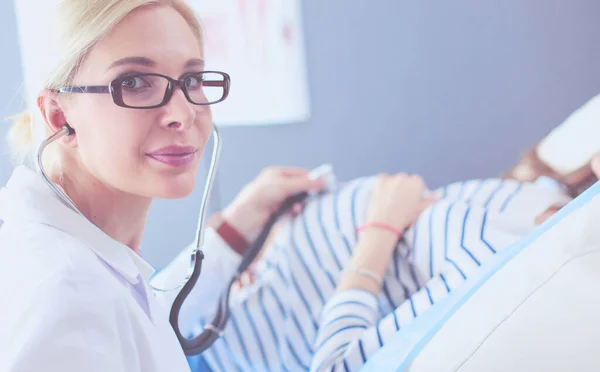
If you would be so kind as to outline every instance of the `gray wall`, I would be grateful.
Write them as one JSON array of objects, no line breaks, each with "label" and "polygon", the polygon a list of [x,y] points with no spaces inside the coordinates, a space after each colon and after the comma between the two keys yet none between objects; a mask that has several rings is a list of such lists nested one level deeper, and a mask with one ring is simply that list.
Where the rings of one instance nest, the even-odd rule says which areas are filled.
[{"label": "gray wall", "polygon": [[[391,172],[404,171],[421,173],[432,187],[464,178],[494,176],[511,165],[522,150],[533,144],[586,100],[600,91],[600,22],[600,2],[593,0],[499,0],[487,1],[305,0],[303,4],[312,116],[307,122],[277,127],[229,128],[223,130],[224,143],[215,204],[223,206],[231,200],[239,188],[268,164],[285,164],[312,167],[332,161],[341,180],[383,171]],[[193,237],[201,189],[188,199],[176,202],[158,201],[152,208],[144,243],[147,258],[159,268]],[[16,99],[21,73],[11,0],[0,3],[0,49],[3,55],[4,89],[0,90],[0,116],[15,112],[20,102]],[[10,172],[6,158],[0,161],[0,183],[4,183]]]}]

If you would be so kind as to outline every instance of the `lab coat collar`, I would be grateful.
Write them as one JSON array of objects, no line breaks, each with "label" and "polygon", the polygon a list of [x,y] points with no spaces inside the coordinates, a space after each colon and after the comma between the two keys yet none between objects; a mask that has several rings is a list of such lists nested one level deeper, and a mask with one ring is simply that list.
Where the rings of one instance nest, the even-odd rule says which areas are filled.
[{"label": "lab coat collar", "polygon": [[25,166],[18,166],[14,171],[5,188],[0,191],[0,220],[8,221],[15,220],[38,223],[54,227],[80,239],[104,261],[118,272],[128,281],[132,284],[138,284],[140,275],[147,284],[154,272],[153,268],[135,252],[126,246],[110,237],[87,219],[70,208],[52,191],[35,171]]}]

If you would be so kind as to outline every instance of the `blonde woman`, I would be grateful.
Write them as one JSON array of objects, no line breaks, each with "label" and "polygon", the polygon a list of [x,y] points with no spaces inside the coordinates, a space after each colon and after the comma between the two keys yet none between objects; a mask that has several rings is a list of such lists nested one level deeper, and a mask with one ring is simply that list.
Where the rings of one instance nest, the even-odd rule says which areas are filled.
[{"label": "blonde woman", "polygon": [[[210,105],[227,97],[227,84],[202,85],[205,75],[201,27],[188,6],[179,0],[59,0],[55,13],[46,15],[53,25],[39,32],[39,45],[49,54],[41,59],[27,85],[33,107],[16,121],[10,135],[14,155],[21,161],[0,196],[0,282],[4,283],[0,320],[0,371],[104,371],[119,372],[186,371],[190,369],[168,320],[168,310],[159,304],[147,281],[154,270],[137,255],[147,213],[153,198],[182,198],[193,192],[200,156],[212,130]],[[293,168],[273,168],[262,173],[223,211],[220,226],[242,239],[251,240],[280,202],[293,193],[322,187],[321,182],[309,180],[306,170]],[[206,256],[201,282],[194,295],[196,314],[213,311],[219,294],[240,261],[243,246],[231,247],[216,230],[208,229],[205,241]],[[41,140],[68,125],[72,133],[50,146],[42,161],[51,181],[73,201],[75,208],[67,206],[29,165]],[[226,73],[213,72],[211,76],[227,80]]]}]

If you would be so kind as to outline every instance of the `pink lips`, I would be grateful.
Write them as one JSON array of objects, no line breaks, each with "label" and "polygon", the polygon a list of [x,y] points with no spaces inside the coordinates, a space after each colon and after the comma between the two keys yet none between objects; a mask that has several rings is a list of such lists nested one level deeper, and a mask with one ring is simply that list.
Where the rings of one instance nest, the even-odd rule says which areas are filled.
[{"label": "pink lips", "polygon": [[145,154],[150,158],[160,162],[173,167],[179,167],[188,165],[194,161],[197,152],[197,148],[191,146],[187,146],[171,145],[159,149],[151,153]]}]

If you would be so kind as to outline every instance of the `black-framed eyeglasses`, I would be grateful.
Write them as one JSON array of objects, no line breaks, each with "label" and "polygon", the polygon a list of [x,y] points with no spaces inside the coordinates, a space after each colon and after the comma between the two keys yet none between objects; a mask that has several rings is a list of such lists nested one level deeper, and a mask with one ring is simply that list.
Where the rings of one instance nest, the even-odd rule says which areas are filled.
[{"label": "black-framed eyeglasses", "polygon": [[55,90],[60,93],[110,93],[115,104],[122,107],[138,109],[148,109],[160,107],[168,103],[174,92],[176,87],[180,87],[189,102],[196,105],[211,105],[225,100],[229,94],[230,82],[230,77],[227,73],[216,71],[204,71],[185,74],[177,80],[165,75],[154,73],[141,73],[129,74],[111,81],[108,86],[66,86]]}]

